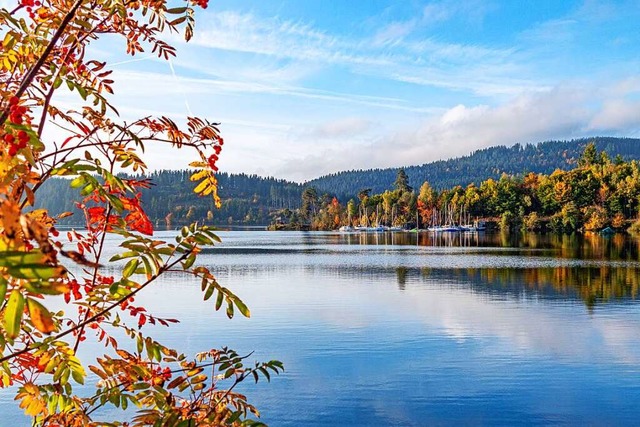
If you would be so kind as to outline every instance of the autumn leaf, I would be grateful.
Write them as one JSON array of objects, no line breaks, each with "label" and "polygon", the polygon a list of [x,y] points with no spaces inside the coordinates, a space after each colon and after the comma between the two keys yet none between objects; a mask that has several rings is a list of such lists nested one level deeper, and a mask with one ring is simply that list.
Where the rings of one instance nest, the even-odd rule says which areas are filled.
[{"label": "autumn leaf", "polygon": [[27,298],[27,305],[29,313],[32,323],[36,329],[46,334],[49,334],[55,330],[55,324],[52,318],[52,314],[40,303],[34,299],[30,298]]},{"label": "autumn leaf", "polygon": [[6,334],[9,338],[14,339],[19,335],[20,327],[24,309],[24,298],[20,291],[15,288],[11,293],[5,309],[4,319],[4,323]]}]

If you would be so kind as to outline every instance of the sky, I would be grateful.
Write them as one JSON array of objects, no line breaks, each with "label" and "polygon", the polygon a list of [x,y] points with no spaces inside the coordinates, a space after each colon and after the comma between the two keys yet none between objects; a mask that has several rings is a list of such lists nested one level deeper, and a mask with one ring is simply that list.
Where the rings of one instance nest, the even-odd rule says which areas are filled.
[{"label": "sky", "polygon": [[[211,0],[206,11],[198,8],[195,38],[186,44],[175,34],[167,37],[179,52],[171,64],[155,59],[149,52],[133,57],[123,55],[123,40],[105,40],[93,45],[91,53],[110,62],[116,82],[114,100],[125,120],[149,114],[166,114],[177,120],[192,114],[220,123],[225,145],[219,164],[222,171],[252,173],[300,182],[343,170],[409,166],[465,155],[484,147],[603,135],[640,137],[640,5],[639,1],[551,0],[458,0],[454,1],[386,0],[287,0],[283,1]],[[155,147],[146,151],[150,168],[185,168],[191,158]]]}]

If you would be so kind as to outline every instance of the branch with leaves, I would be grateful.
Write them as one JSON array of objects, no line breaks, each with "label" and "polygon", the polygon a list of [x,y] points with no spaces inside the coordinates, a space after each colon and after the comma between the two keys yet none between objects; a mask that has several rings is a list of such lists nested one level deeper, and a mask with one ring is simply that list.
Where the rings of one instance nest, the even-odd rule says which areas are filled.
[{"label": "branch with leaves", "polygon": [[[118,120],[118,111],[109,98],[115,85],[106,62],[88,56],[88,44],[107,34],[124,37],[127,53],[135,55],[147,48],[164,60],[176,55],[175,49],[160,38],[166,33],[182,31],[187,41],[193,36],[195,7],[207,7],[207,0],[194,0],[174,8],[164,0],[121,1],[99,0],[21,0],[13,10],[0,9],[0,23],[4,36],[0,53],[0,317],[0,387],[16,387],[16,400],[35,425],[95,425],[92,414],[104,406],[127,409],[130,404],[138,408],[129,425],[251,425],[258,412],[234,387],[251,376],[255,381],[283,371],[282,363],[275,361],[245,366],[246,357],[226,348],[206,351],[192,360],[143,333],[147,324],[169,325],[178,321],[153,315],[152,308],[137,305],[134,298],[168,272],[182,272],[201,284],[204,300],[212,299],[215,310],[224,308],[229,318],[238,311],[248,318],[250,309],[231,290],[220,285],[210,270],[196,263],[200,251],[219,242],[212,228],[195,223],[182,229],[171,243],[153,237],[153,225],[142,206],[141,195],[152,183],[141,175],[148,170],[142,155],[147,144],[167,143],[176,149],[192,149],[196,160],[191,163],[195,194],[211,198],[213,205],[220,206],[215,173],[224,142],[217,124],[190,116],[183,127],[169,117],[146,117],[129,123]],[[32,209],[45,180],[58,176],[69,178],[69,185],[77,191],[76,211],[52,217],[46,209]],[[90,332],[107,348],[94,364],[78,359],[77,352]],[[107,260],[123,267],[115,277],[104,268],[104,245],[107,234],[119,235],[121,252]],[[61,234],[56,225],[61,218],[80,213],[87,228]],[[78,94],[80,107],[70,111],[56,104],[56,93],[63,88]],[[97,376],[96,393],[90,397],[77,396],[74,385],[85,383],[87,368]],[[54,126],[66,134],[62,141],[49,140],[45,126]],[[66,303],[65,310],[51,311],[49,299],[61,295]],[[122,333],[135,343],[135,353],[121,339]],[[118,173],[132,171],[136,178],[125,178]],[[110,425],[124,425],[117,418]]]}]

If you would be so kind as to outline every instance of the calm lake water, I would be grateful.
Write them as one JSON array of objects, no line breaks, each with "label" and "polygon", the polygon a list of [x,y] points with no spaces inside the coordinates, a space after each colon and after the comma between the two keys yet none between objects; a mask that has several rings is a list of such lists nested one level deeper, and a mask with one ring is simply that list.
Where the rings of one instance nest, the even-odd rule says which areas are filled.
[{"label": "calm lake water", "polygon": [[[252,309],[252,318],[227,320],[223,313],[214,313],[212,302],[203,302],[198,284],[170,275],[136,300],[154,308],[157,315],[182,319],[180,325],[157,329],[156,338],[192,353],[226,345],[244,354],[256,350],[251,360],[281,359],[287,371],[269,384],[247,385],[242,389],[264,414],[262,420],[273,426],[391,425],[396,426],[449,425],[559,425],[637,425],[640,421],[640,307],[637,300],[640,281],[640,241],[624,236],[522,236],[457,234],[437,236],[405,233],[369,235],[306,232],[222,231],[223,244],[201,256],[200,261],[214,269],[221,284],[232,288]],[[7,393],[0,394],[0,425],[19,419]],[[109,250],[115,252],[117,242],[111,240]],[[89,347],[86,354],[100,349]]]}]

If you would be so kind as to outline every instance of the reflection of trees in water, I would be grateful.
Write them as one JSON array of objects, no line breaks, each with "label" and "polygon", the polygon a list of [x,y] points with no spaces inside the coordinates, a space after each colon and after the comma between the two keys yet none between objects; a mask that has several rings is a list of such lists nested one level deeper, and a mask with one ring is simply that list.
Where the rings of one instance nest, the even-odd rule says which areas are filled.
[{"label": "reflection of trees in water", "polygon": [[406,286],[406,281],[408,269],[403,266],[401,266],[396,268],[397,280],[398,286],[400,290],[405,290]]},{"label": "reflection of trees in water", "polygon": [[640,261],[640,239],[624,234],[616,234],[612,236],[605,236],[595,233],[575,234],[571,235],[524,233],[413,233],[356,233],[325,235],[325,242],[333,244],[362,245],[394,245],[403,246],[407,245],[431,247],[507,247],[542,250],[541,254],[562,258],[583,259],[595,259]]},{"label": "reflection of trees in water", "polygon": [[[412,233],[408,232],[396,233],[385,232],[377,233],[366,233],[362,232],[337,235],[330,239],[332,243],[339,243],[351,245],[392,245],[405,246],[409,245],[416,246],[455,247],[471,247],[484,246],[480,243],[487,241],[482,233]],[[496,246],[494,243],[488,246]]]},{"label": "reflection of trees in water", "polygon": [[636,267],[601,266],[599,267],[565,267],[522,269],[491,269],[459,269],[441,270],[423,269],[422,274],[425,279],[433,280],[437,277],[454,278],[458,281],[470,283],[474,290],[512,294],[516,296],[521,295],[523,291],[531,291],[538,295],[547,297],[578,298],[590,307],[598,303],[608,302],[614,300],[637,299],[640,283],[640,269]]},{"label": "reflection of trees in water", "polygon": [[397,285],[399,290],[404,290],[420,282],[434,284],[469,288],[474,292],[487,294],[497,297],[520,298],[524,296],[539,297],[550,299],[579,300],[589,307],[608,302],[638,299],[640,287],[640,268],[633,266],[582,266],[514,269],[515,268],[483,268],[477,269],[413,268],[402,266],[393,267],[379,266],[361,266],[338,264],[334,265],[310,265],[294,267],[283,265],[250,266],[226,266],[216,271],[220,279],[234,280],[265,277],[269,280],[281,278],[283,274],[290,275],[296,271],[311,276],[317,276],[325,280],[334,279],[353,284],[371,282],[384,282]]}]

